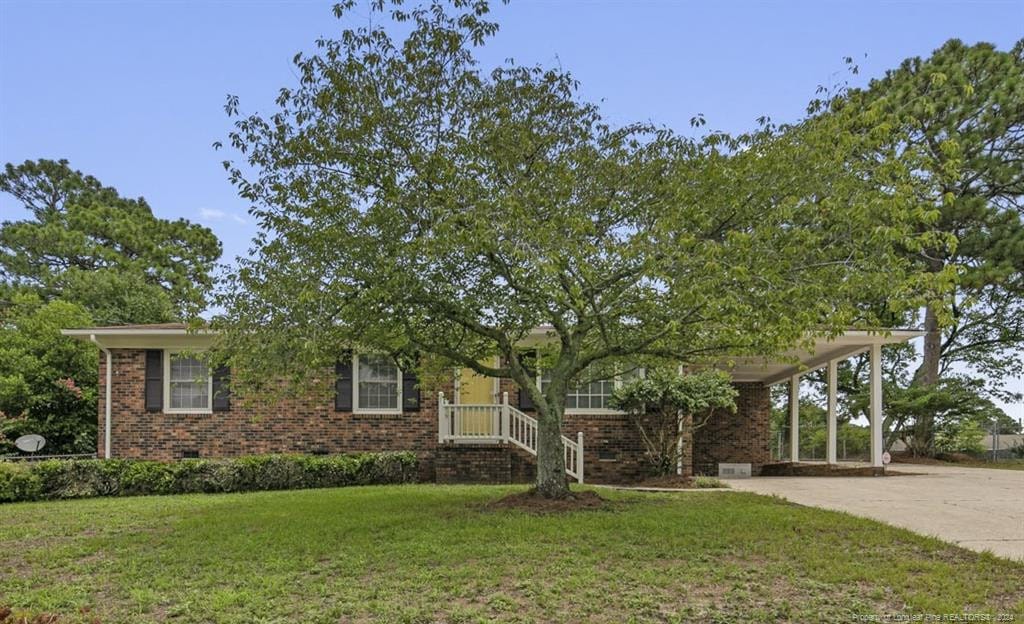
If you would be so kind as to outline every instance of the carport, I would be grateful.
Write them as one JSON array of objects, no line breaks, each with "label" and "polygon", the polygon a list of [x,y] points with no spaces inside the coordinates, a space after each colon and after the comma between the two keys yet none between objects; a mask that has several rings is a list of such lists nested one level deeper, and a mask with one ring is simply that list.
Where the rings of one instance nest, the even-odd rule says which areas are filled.
[{"label": "carport", "polygon": [[800,381],[803,376],[823,368],[827,369],[826,460],[828,464],[836,464],[837,428],[837,370],[840,362],[866,352],[870,354],[870,397],[869,406],[871,467],[883,468],[883,410],[881,352],[883,345],[905,342],[924,335],[923,331],[908,329],[878,330],[877,331],[849,330],[838,336],[816,338],[811,345],[786,352],[783,357],[776,360],[753,357],[736,359],[720,367],[729,370],[735,382],[758,382],[768,386],[787,382],[789,391],[790,433],[790,457],[792,462],[799,462],[800,398]]}]

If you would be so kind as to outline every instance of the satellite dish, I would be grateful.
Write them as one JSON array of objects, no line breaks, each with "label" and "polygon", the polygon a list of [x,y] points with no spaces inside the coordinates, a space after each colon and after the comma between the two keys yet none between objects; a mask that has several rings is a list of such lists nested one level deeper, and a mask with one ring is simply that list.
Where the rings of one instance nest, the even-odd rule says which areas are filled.
[{"label": "satellite dish", "polygon": [[46,442],[45,438],[43,436],[35,434],[28,434],[17,438],[14,443],[18,449],[25,452],[34,453],[41,449],[45,446]]}]

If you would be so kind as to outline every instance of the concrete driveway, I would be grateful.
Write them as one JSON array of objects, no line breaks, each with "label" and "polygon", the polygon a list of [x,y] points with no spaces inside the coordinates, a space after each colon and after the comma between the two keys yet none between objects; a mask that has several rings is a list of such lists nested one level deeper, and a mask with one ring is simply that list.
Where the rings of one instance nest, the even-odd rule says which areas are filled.
[{"label": "concrete driveway", "polygon": [[778,495],[798,504],[842,511],[884,522],[945,540],[976,551],[989,550],[1000,556],[1024,560],[1024,471],[898,464],[890,468],[895,472],[924,473],[886,477],[760,477],[728,480],[735,490]]}]

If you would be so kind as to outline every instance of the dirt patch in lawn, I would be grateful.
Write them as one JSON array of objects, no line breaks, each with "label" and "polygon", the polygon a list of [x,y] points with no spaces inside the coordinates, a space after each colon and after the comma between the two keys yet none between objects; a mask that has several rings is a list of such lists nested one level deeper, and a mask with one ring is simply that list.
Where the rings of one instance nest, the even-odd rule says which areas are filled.
[{"label": "dirt patch in lawn", "polygon": [[[67,620],[61,615],[50,613],[41,613],[17,612],[12,608],[0,606],[0,624],[61,624]],[[94,617],[88,618],[88,609],[84,609],[79,612],[80,618],[78,621],[88,622],[90,624],[100,624],[99,618]]]},{"label": "dirt patch in lawn", "polygon": [[485,507],[489,510],[503,510],[510,509],[539,514],[567,512],[585,510],[597,510],[609,508],[610,502],[592,491],[584,491],[572,492],[568,498],[562,499],[550,499],[537,495],[535,490],[531,489],[525,492],[516,493],[502,498],[490,503]]}]

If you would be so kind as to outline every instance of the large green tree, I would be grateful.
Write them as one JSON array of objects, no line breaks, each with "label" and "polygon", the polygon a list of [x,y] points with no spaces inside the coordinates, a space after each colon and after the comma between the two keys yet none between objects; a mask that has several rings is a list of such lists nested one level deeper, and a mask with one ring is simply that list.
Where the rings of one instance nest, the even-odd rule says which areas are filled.
[{"label": "large green tree", "polygon": [[[985,43],[969,46],[951,39],[927,58],[912,57],[864,89],[851,91],[844,99],[843,105],[884,110],[898,126],[895,147],[905,161],[914,165],[923,199],[939,210],[940,218],[926,227],[957,236],[957,245],[915,250],[910,254],[924,271],[939,272],[955,266],[961,277],[944,298],[926,309],[923,359],[914,376],[924,385],[934,384],[956,364],[968,365],[986,376],[997,388],[1006,376],[1024,369],[1024,232],[1024,39],[1007,52]],[[940,322],[944,310],[952,311],[945,326]]]},{"label": "large green tree", "polygon": [[[925,311],[923,357],[917,361],[910,346],[886,348],[887,396],[894,400],[887,414],[888,439],[905,438],[915,453],[933,454],[938,424],[970,412],[930,409],[958,402],[980,406],[991,405],[986,396],[1019,401],[1021,397],[1004,386],[1024,369],[1024,39],[1005,52],[983,42],[972,46],[951,39],[927,58],[911,58],[862,89],[851,90],[833,101],[838,108],[880,112],[896,127],[885,153],[894,154],[914,173],[921,201],[934,205],[940,216],[925,227],[957,238],[957,245],[906,250],[907,257],[922,272],[958,271],[959,279]],[[844,371],[839,385],[855,407],[864,405],[868,382],[865,356]],[[967,375],[985,382],[980,384],[963,379]]]},{"label": "large green tree", "polygon": [[[836,334],[854,323],[877,326],[882,320],[856,303],[888,294],[893,309],[922,304],[920,296],[949,274],[915,275],[895,246],[938,248],[943,242],[920,225],[935,218],[934,207],[917,201],[910,172],[894,158],[854,162],[849,155],[890,144],[889,129],[882,114],[815,117],[798,126],[764,126],[738,138],[714,133],[690,141],[669,129],[642,124],[609,125],[596,106],[581,99],[574,78],[564,70],[506,65],[483,72],[472,51],[496,31],[485,2],[460,0],[409,8],[374,2],[374,18],[317,43],[316,55],[295,57],[298,85],[282,89],[272,116],[239,116],[229,139],[244,161],[224,163],[263,228],[251,259],[245,259],[223,293],[222,346],[234,361],[238,384],[328,367],[347,344],[390,353],[401,359],[421,357],[515,380],[532,399],[539,423],[537,491],[547,497],[568,496],[560,437],[565,393],[590,369],[636,359],[678,363],[746,353],[775,354],[812,334]],[[543,388],[518,346],[540,326],[547,334],[538,363],[546,372]],[[354,3],[346,1],[335,10],[344,20]],[[240,102],[231,97],[226,110],[238,116]],[[883,191],[867,179],[885,181]]]},{"label": "large green tree", "polygon": [[67,162],[42,159],[17,165],[7,164],[0,178],[0,191],[22,205],[29,219],[0,222],[0,278],[5,292],[32,290],[47,300],[58,298],[83,304],[97,324],[164,322],[187,317],[204,307],[205,297],[213,288],[211,272],[221,252],[220,242],[208,228],[179,219],[174,221],[157,218],[143,198],[127,199],[95,178],[70,168]]},{"label": "large green tree", "polygon": [[96,348],[60,335],[61,328],[119,324],[164,322],[187,318],[205,306],[205,299],[213,287],[210,273],[220,253],[220,243],[209,229],[183,220],[171,221],[157,218],[144,199],[125,199],[114,189],[103,185],[95,178],[70,168],[66,161],[39,160],[7,165],[0,178],[6,216],[17,212],[6,208],[15,202],[21,205],[25,219],[0,221],[0,434],[10,440],[22,433],[39,433],[48,439],[47,452],[78,453],[95,450],[97,379]]},{"label": "large green tree", "polygon": [[35,294],[18,294],[0,310],[0,452],[12,452],[14,438],[28,433],[41,434],[47,439],[46,453],[87,453],[95,450],[97,418],[96,397],[98,367],[96,349],[90,345],[68,339],[60,334],[61,328],[88,326],[92,323],[89,313],[79,305],[59,300],[44,302]]}]

